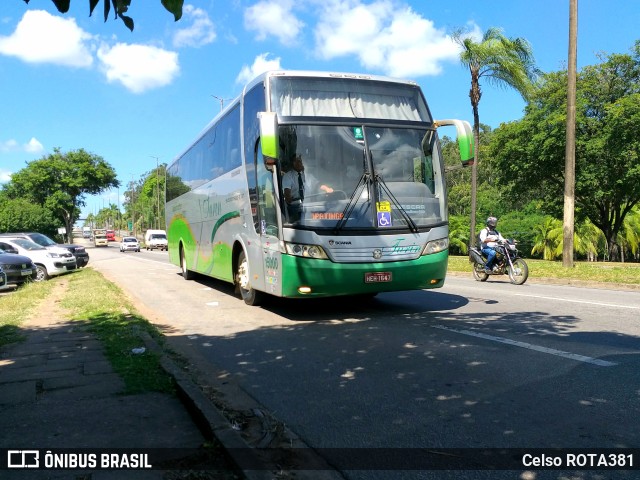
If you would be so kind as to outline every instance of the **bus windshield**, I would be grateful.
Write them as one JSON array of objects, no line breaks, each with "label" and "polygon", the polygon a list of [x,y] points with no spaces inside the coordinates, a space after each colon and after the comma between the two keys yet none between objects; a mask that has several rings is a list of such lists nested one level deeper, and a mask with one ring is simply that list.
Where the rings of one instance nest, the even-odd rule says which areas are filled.
[{"label": "bus windshield", "polygon": [[[283,225],[315,229],[413,229],[431,227],[447,220],[441,160],[436,145],[436,133],[429,128],[377,126],[373,125],[351,126],[303,125],[298,124],[280,126],[281,197],[283,201]],[[301,188],[298,178],[299,170],[304,183]]]}]

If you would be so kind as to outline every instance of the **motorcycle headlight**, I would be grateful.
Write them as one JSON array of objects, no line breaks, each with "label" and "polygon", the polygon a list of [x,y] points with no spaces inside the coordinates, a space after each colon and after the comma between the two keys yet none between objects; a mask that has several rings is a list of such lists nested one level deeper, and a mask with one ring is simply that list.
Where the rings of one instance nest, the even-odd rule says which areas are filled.
[{"label": "motorcycle headlight", "polygon": [[323,259],[328,259],[327,255],[321,247],[317,245],[311,245],[290,243],[286,243],[286,252],[291,255],[308,258]]},{"label": "motorcycle headlight", "polygon": [[443,238],[441,239],[433,240],[427,243],[423,250],[422,255],[434,254],[448,249],[449,243],[449,238]]}]

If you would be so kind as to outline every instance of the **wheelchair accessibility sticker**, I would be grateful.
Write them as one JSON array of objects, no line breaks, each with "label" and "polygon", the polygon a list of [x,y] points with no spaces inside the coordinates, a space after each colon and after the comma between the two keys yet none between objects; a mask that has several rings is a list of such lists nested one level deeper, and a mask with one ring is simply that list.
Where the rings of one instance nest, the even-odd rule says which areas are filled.
[{"label": "wheelchair accessibility sticker", "polygon": [[378,211],[377,214],[377,219],[378,227],[388,227],[392,226],[391,219],[391,213],[389,212],[384,212]]}]

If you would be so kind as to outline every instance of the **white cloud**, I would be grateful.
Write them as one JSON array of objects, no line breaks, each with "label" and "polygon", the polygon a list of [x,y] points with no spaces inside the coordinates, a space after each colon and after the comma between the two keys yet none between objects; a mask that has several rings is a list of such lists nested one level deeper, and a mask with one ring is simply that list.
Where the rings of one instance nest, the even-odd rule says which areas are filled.
[{"label": "white cloud", "polygon": [[75,67],[90,67],[93,62],[90,45],[93,37],[78,26],[73,18],[67,19],[55,16],[41,10],[27,10],[11,36],[0,36],[0,53],[9,56],[14,56],[28,63],[51,63],[59,65]]},{"label": "white cloud", "polygon": [[244,15],[244,24],[246,29],[252,31],[256,31],[256,39],[260,41],[265,39],[269,36],[276,36],[282,44],[289,45],[295,41],[305,24],[297,18],[292,12],[294,4],[293,0],[262,0],[254,5],[246,9]]},{"label": "white cloud", "polygon": [[18,151],[19,149],[19,145],[17,141],[13,139],[11,139],[0,143],[0,152],[7,152]]},{"label": "white cloud", "polygon": [[119,43],[111,47],[106,45],[101,46],[98,51],[98,57],[102,65],[101,66],[109,82],[118,82],[133,93],[142,93],[147,90],[164,86],[170,84],[179,73],[178,53],[155,47],[136,44],[129,44]]},{"label": "white cloud", "polygon": [[173,44],[175,48],[186,47],[200,47],[213,42],[216,38],[216,34],[213,24],[206,11],[196,8],[191,5],[185,5],[183,9],[183,17],[180,23],[183,24],[193,21],[191,25],[185,28],[177,30],[173,38]]},{"label": "white cloud", "polygon": [[281,69],[281,60],[279,57],[275,59],[271,60],[268,59],[269,53],[265,53],[256,57],[253,64],[251,66],[245,65],[242,68],[236,80],[237,83],[244,84],[256,77],[256,76],[269,70],[277,70]]},{"label": "white cloud", "polygon": [[30,141],[26,144],[23,147],[26,152],[35,154],[44,152],[44,148],[42,144],[34,137],[32,137]]},{"label": "white cloud", "polygon": [[322,19],[315,29],[316,51],[320,57],[327,60],[343,56],[357,56],[362,67],[371,70],[378,70],[392,76],[407,77],[441,74],[443,63],[458,60],[459,48],[443,30],[435,27],[432,21],[423,17],[412,10],[409,6],[389,0],[377,0],[366,5],[359,0],[327,0],[323,5],[324,12],[318,16]]},{"label": "white cloud", "polygon": [[11,179],[12,172],[10,172],[6,170],[0,168],[0,184],[9,182]]},{"label": "white cloud", "polygon": [[44,148],[40,141],[39,141],[33,136],[28,143],[21,145],[14,139],[7,140],[0,143],[0,152],[4,153],[13,152],[25,152],[35,154],[43,152]]}]

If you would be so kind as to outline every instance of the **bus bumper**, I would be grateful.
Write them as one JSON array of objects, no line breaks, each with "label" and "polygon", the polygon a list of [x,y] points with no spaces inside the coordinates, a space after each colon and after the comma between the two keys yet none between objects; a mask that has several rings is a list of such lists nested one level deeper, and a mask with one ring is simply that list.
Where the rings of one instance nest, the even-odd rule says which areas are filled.
[{"label": "bus bumper", "polygon": [[282,283],[282,296],[292,298],[368,294],[380,292],[438,288],[443,286],[447,268],[448,250],[434,254],[421,256],[417,260],[380,263],[376,262],[351,264],[347,263],[337,264],[327,260],[305,258],[288,255],[282,255],[283,270],[285,274]]}]

